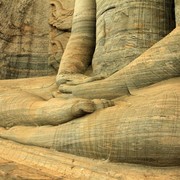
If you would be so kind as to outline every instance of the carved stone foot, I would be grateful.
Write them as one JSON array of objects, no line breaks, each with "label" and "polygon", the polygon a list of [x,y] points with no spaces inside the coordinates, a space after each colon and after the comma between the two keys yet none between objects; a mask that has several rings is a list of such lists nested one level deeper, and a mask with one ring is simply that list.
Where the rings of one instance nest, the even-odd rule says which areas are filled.
[{"label": "carved stone foot", "polygon": [[66,100],[64,100],[57,98],[52,98],[52,99],[42,104],[41,107],[33,107],[38,110],[35,111],[36,117],[35,123],[37,123],[39,125],[58,125],[72,120],[78,117],[84,116],[84,115],[92,113],[98,109],[101,109],[106,108],[110,106],[112,106],[115,104],[111,101],[107,100],[92,100],[79,98],[75,98]]},{"label": "carved stone foot", "polygon": [[85,100],[80,100],[75,103],[72,107],[72,112],[73,116],[78,117],[80,117],[86,114],[92,113],[93,112],[99,109],[103,109],[109,107],[114,106],[114,102],[109,100],[101,99],[97,99],[91,100],[83,99]]}]

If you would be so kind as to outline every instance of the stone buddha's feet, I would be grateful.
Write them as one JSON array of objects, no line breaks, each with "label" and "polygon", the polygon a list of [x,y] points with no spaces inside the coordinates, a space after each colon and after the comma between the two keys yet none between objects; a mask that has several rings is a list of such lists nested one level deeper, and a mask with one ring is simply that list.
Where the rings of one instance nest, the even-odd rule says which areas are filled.
[{"label": "stone buddha's feet", "polygon": [[[16,120],[15,118],[12,125],[8,125],[7,123],[2,124],[2,126],[0,123],[0,133],[4,132],[5,128],[10,128],[14,126],[38,126],[53,125],[57,125],[62,124],[83,116],[87,114],[91,114],[97,110],[107,108],[113,106],[114,106],[114,102],[109,100],[101,99],[96,99],[92,100],[88,99],[76,98],[66,100],[62,100],[58,98],[53,98],[49,100],[44,102],[40,102],[34,103],[30,110],[28,107],[29,112],[28,116],[24,116],[23,119],[20,113]],[[8,122],[8,117],[6,118],[7,122]]]},{"label": "stone buddha's feet", "polygon": [[68,73],[66,74],[61,74],[57,75],[56,80],[57,85],[65,84],[74,85],[83,84],[89,82],[95,81],[98,80],[103,79],[103,77],[99,76],[90,77],[83,74],[76,74]]},{"label": "stone buddha's feet", "polygon": [[86,114],[92,113],[97,110],[107,108],[113,106],[114,106],[114,102],[110,100],[102,99],[95,99],[91,100],[85,99],[79,99],[81,100],[77,100],[74,104],[71,109],[72,115],[75,117],[80,117]]}]

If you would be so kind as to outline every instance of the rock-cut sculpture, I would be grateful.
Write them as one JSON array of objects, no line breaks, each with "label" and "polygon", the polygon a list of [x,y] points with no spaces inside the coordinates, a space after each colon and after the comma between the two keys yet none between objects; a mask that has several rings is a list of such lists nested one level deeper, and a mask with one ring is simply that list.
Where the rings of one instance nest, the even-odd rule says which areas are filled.
[{"label": "rock-cut sculpture", "polygon": [[179,165],[180,141],[179,117],[180,113],[179,104],[180,88],[179,84],[180,66],[180,15],[179,17],[180,7],[179,1],[165,0],[148,1],[144,0],[131,1],[123,0],[113,0],[109,1],[101,0],[76,0],[71,37],[64,52],[56,79],[51,77],[22,80],[6,80],[0,82],[0,137],[24,144],[56,149],[58,151],[98,159],[105,159],[114,162],[140,163],[145,165],[166,166]]}]

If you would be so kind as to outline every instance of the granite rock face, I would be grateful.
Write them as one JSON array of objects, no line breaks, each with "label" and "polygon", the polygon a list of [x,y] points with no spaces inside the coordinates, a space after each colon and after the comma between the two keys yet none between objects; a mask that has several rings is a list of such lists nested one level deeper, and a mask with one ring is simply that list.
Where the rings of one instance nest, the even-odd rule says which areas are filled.
[{"label": "granite rock face", "polygon": [[[180,30],[179,1],[168,0],[170,1],[160,0],[155,1],[139,0],[106,1],[98,0],[77,0],[75,3],[71,34],[62,57],[57,76],[50,76],[22,79],[0,81],[0,142],[1,157],[18,163],[24,159],[24,164],[36,165],[58,172],[58,170],[78,174],[83,178],[84,169],[79,166],[83,166],[87,172],[96,174],[97,179],[101,179],[99,172],[106,179],[117,179],[113,171],[105,173],[107,169],[105,164],[95,172],[96,168],[92,162],[93,169],[81,160],[76,162],[69,154],[66,159],[62,152],[95,159],[106,160],[107,164],[111,162],[140,164],[148,171],[148,166],[160,166],[161,171],[165,165],[167,170],[172,170],[172,166],[179,166],[180,143],[180,111],[179,107],[180,89]],[[52,41],[49,61],[53,68],[57,69],[62,46],[61,39],[61,33],[66,36],[70,29],[70,17],[73,12],[70,1],[51,1],[50,32]],[[134,170],[141,175],[146,176],[142,171]],[[164,178],[161,173],[159,179],[172,179],[168,177]],[[119,173],[121,171],[120,165],[117,164]],[[29,150],[29,146],[38,146]],[[173,179],[177,179],[174,171]],[[127,165],[129,172],[131,168]]]},{"label": "granite rock face", "polygon": [[50,46],[49,50],[51,55],[50,54],[49,61],[49,65],[54,68],[56,72],[59,68],[60,61],[62,57],[63,53],[65,49],[71,33],[72,23],[72,18],[74,11],[74,6],[75,0],[50,0],[51,10],[49,21],[50,26],[51,24],[50,39]]},{"label": "granite rock face", "polygon": [[65,1],[61,0],[52,0],[54,1],[46,0],[41,1],[29,0],[19,0],[21,1],[13,0],[14,1],[6,0],[2,0],[0,6],[1,13],[0,20],[0,65],[0,79],[22,78],[40,76],[56,74],[59,64],[62,55],[66,46],[70,34],[74,3],[74,0]]},{"label": "granite rock face", "polygon": [[96,44],[96,48],[92,62],[94,75],[101,74],[106,77],[123,68],[126,66],[150,47],[161,39],[171,31],[175,27],[174,20],[174,15],[171,13],[173,9],[174,0],[165,1],[167,0],[160,0],[152,1],[150,4],[148,0],[143,1],[139,0],[123,0],[119,1],[115,0],[107,1],[101,0],[97,0],[97,11],[96,15],[97,21]]}]

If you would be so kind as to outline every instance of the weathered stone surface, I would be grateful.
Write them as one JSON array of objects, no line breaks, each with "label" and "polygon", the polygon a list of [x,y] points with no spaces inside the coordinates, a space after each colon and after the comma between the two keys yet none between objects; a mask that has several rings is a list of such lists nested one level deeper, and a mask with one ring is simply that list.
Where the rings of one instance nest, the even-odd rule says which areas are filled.
[{"label": "weathered stone surface", "polygon": [[158,0],[149,2],[149,0],[143,0],[145,1],[137,0],[123,0],[119,1],[115,0],[107,1],[101,0],[97,0],[97,15],[96,13],[97,21],[96,44],[96,48],[94,56],[92,61],[93,71],[94,74],[101,74],[106,77],[123,68],[126,66],[150,47],[161,39],[171,31],[174,27],[174,16],[172,13],[173,4],[173,0],[165,1],[167,0]]},{"label": "weathered stone surface", "polygon": [[5,160],[0,158],[0,180],[18,180],[37,179],[41,180],[44,179],[48,180],[57,179],[63,179],[62,176],[57,177],[52,174],[51,175],[46,172],[43,172],[39,169],[37,169],[27,166],[17,163],[14,162],[10,160]]},{"label": "weathered stone surface", "polygon": [[180,1],[179,0],[175,0],[175,6],[176,20],[176,25],[179,26],[180,26]]},{"label": "weathered stone surface", "polygon": [[[41,175],[44,171],[44,176],[48,174],[55,177],[51,179],[59,179],[63,177],[62,179],[68,179],[72,180],[77,179],[87,180],[91,179],[96,180],[102,179],[103,180],[110,180],[125,179],[129,180],[133,179],[142,180],[150,180],[155,179],[160,180],[165,179],[178,180],[180,176],[179,168],[177,167],[161,168],[163,167],[152,167],[119,163],[119,164],[110,163],[106,161],[99,161],[67,154],[58,152],[53,150],[49,150],[41,148],[30,146],[24,146],[13,142],[0,139],[0,157],[6,158],[7,160],[11,160],[19,164],[20,163],[19,167],[26,166],[30,167],[28,171],[31,171],[31,167],[36,168],[37,174],[36,176]],[[38,178],[41,179],[48,179],[48,177],[44,178]],[[22,173],[21,176],[25,173]],[[16,149],[16,151],[13,150]]]},{"label": "weathered stone surface", "polygon": [[65,48],[70,35],[72,17],[73,13],[74,4],[74,0],[65,1],[61,0],[57,0],[51,1],[47,0],[39,1],[19,0],[21,1],[14,0],[12,1],[2,0],[0,7],[1,11],[0,22],[1,23],[0,30],[0,78],[2,79],[17,78],[21,78],[47,75],[56,74],[58,69],[60,60]]},{"label": "weathered stone surface", "polygon": [[[0,138],[11,140],[25,145],[21,145],[3,140],[0,144],[2,148],[8,149],[8,153],[2,153],[3,158],[9,158],[18,163],[26,154],[31,155],[32,151],[25,152],[29,146],[39,146],[77,155],[108,161],[141,164],[147,170],[145,165],[154,166],[166,166],[169,171],[174,166],[179,166],[180,142],[179,116],[180,112],[179,105],[180,88],[179,84],[180,80],[180,54],[179,50],[180,44],[180,28],[178,24],[179,18],[179,7],[177,2],[161,0],[156,1],[111,1],[115,4],[106,1],[96,0],[97,1],[79,0],[75,5],[72,33],[64,53],[57,77],[49,77],[14,80],[4,80],[0,82]],[[34,147],[33,155],[37,158],[30,158],[29,164],[39,163],[38,158],[42,160],[42,168],[47,164],[43,163],[55,159],[48,168],[57,171],[62,161],[67,162],[63,169],[67,173],[79,174],[78,178],[85,177],[81,172],[76,171],[82,164],[78,161],[76,168],[70,168],[73,163],[64,153],[65,159],[59,159],[56,151],[42,149]],[[96,48],[93,61],[91,61],[94,50],[95,39],[94,28],[97,32],[108,32],[110,36],[108,48],[117,48],[118,55],[111,51],[101,53],[96,57],[96,52],[98,48],[98,33],[96,37]],[[85,163],[84,167],[87,173],[93,173],[97,179],[108,179],[110,174],[104,174],[106,165],[102,165],[103,169],[93,164],[89,165]],[[109,24],[101,27],[99,23],[95,24],[95,14],[97,18],[103,16]],[[123,51],[118,50],[124,47],[125,57],[133,59],[122,62]],[[14,150],[10,150],[13,145],[17,153],[24,156],[13,156]],[[122,37],[126,37],[125,41],[116,44],[116,41]],[[135,171],[144,176],[144,172],[138,172],[141,168],[139,165]],[[61,28],[59,24],[53,22],[51,26]],[[94,67],[98,64],[99,77]],[[117,179],[116,173],[112,174],[111,179]],[[135,32],[135,38],[131,37],[131,31]],[[53,10],[56,19],[60,16]],[[120,68],[119,63],[128,63]],[[110,60],[117,61],[116,67]],[[139,51],[138,57],[132,54]],[[79,158],[80,162],[84,162],[84,158]],[[124,19],[128,19],[123,26]],[[106,44],[102,44],[102,51]],[[53,52],[59,51],[55,47]],[[103,80],[101,76],[108,76]],[[108,163],[114,172],[113,166]],[[160,178],[165,178],[161,173]],[[52,1],[55,5],[58,1]],[[133,41],[135,46],[129,43]],[[128,164],[128,172],[131,171]],[[174,172],[174,178],[178,179]],[[168,180],[170,175],[166,174]],[[57,7],[62,7],[60,3]],[[113,46],[114,41],[117,46]],[[134,48],[134,52],[129,50]],[[40,151],[47,155],[42,155]],[[97,8],[95,13],[95,4]],[[116,17],[118,22],[116,26]],[[97,57],[97,64],[95,62]]]},{"label": "weathered stone surface", "polygon": [[74,0],[50,0],[51,8],[51,14],[49,20],[49,24],[51,25],[50,40],[51,38],[50,47],[50,52],[49,63],[57,72],[59,68],[59,64],[69,38],[71,33],[72,22],[72,18],[74,11]]},{"label": "weathered stone surface", "polygon": [[96,7],[95,0],[90,1],[88,0],[79,0],[81,1],[76,1],[75,7],[76,6],[74,14],[73,22],[73,26],[71,36],[66,49],[63,55],[61,65],[60,63],[59,73],[65,74],[66,73],[84,73],[87,69],[91,62],[95,44],[95,23],[96,19],[95,15]]},{"label": "weathered stone surface", "polygon": [[[135,163],[139,163],[160,166],[170,166],[179,164],[179,147],[178,140],[180,135],[178,115],[179,111],[178,107],[179,103],[178,99],[180,90],[179,87],[179,78],[165,81],[137,91],[130,96],[117,99],[114,106],[103,110],[99,110],[92,114],[58,126],[35,126],[39,124],[39,119],[46,124],[54,124],[61,121],[62,117],[68,120],[72,112],[67,113],[70,106],[74,105],[72,101],[55,98],[45,101],[34,95],[24,92],[27,87],[23,90],[23,86],[20,94],[17,89],[1,92],[3,98],[0,99],[4,107],[1,111],[1,126],[12,126],[18,124],[26,125],[30,124],[35,127],[16,126],[6,130],[2,128],[0,131],[0,137],[13,140],[22,143],[26,144],[51,148],[61,151],[87,157],[104,159],[112,161]],[[39,83],[39,88],[49,83],[50,79],[41,79],[41,83]],[[13,110],[6,109],[9,105],[1,100],[5,100],[12,105]],[[37,84],[36,80],[31,80],[37,89]],[[90,105],[84,104],[83,108],[88,109]],[[44,106],[50,107],[44,112]],[[50,94],[51,88],[45,91]],[[110,105],[104,103],[106,108]],[[29,85],[29,90],[34,88]],[[8,88],[8,81],[6,81],[7,86]],[[18,118],[20,114],[22,118]]]},{"label": "weathered stone surface", "polygon": [[3,25],[1,28],[1,40],[0,38],[1,46],[1,60],[1,79],[8,78],[18,78],[35,76],[40,75],[48,75],[54,72],[48,68],[48,54],[49,38],[48,40],[49,33],[48,16],[49,8],[49,4],[47,0],[43,0],[43,7],[41,1],[32,1],[24,0],[18,1],[16,0],[12,1],[8,1],[4,0],[1,5],[2,15],[0,20]]}]

